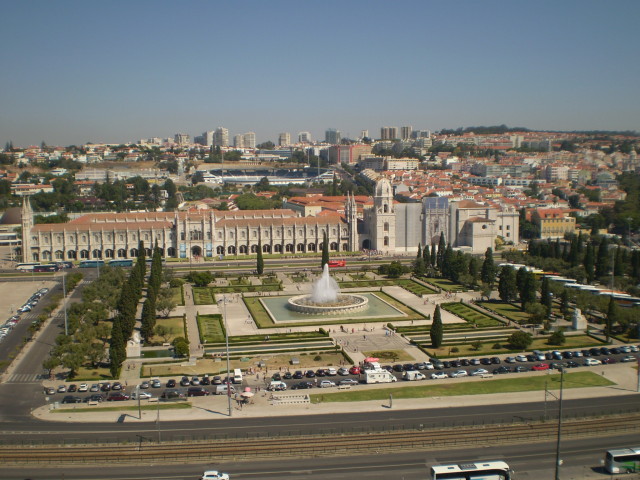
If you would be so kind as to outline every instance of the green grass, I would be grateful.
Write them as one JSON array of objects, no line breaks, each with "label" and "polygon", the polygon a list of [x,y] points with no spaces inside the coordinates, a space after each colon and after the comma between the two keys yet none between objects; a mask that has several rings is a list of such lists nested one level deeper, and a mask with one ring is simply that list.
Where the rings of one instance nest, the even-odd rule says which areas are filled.
[{"label": "green grass", "polygon": [[445,310],[465,320],[466,321],[479,327],[501,327],[505,324],[469,306],[459,302],[452,302],[450,303],[444,303],[439,306]]},{"label": "green grass", "polygon": [[[358,386],[346,392],[321,394],[311,394],[311,403],[344,402],[353,402],[373,400],[388,400],[390,393],[396,399],[425,398],[444,396],[454,396],[488,394],[534,391],[540,391],[546,388],[553,389],[559,389],[560,379],[560,374],[551,374],[553,375],[523,376],[519,378],[511,374],[509,378],[475,381],[445,383],[436,385],[423,384],[418,386],[411,386],[392,388],[368,389],[362,389],[358,391]],[[579,388],[614,385],[614,383],[592,372],[577,372],[564,374],[564,388]]]},{"label": "green grass", "polygon": [[478,305],[494,312],[510,320],[520,324],[529,324],[530,314],[527,313],[520,310],[520,308],[510,303],[502,302],[495,302],[478,302]]},{"label": "green grass", "polygon": [[437,292],[411,279],[382,279],[380,280],[362,280],[339,282],[340,288],[356,288],[394,286],[399,286],[416,295],[421,296],[425,294],[433,294]]},{"label": "green grass", "polygon": [[207,287],[192,287],[194,302],[195,305],[207,305],[215,303],[213,298],[211,290]]},{"label": "green grass", "polygon": [[[84,413],[103,412],[136,411],[138,410],[137,405],[130,405],[128,406],[98,407],[91,406],[71,408],[62,408],[53,410],[53,413]],[[174,409],[188,409],[193,408],[191,404],[183,401],[179,402],[141,405],[139,409],[146,411],[150,411]]]},{"label": "green grass", "polygon": [[202,344],[211,343],[224,342],[225,338],[222,315],[215,314],[213,315],[198,315],[197,319],[201,342]]},{"label": "green grass", "polygon": [[444,291],[449,292],[460,292],[465,291],[468,289],[460,284],[456,283],[444,278],[424,277],[424,280],[429,283],[439,287]]},{"label": "green grass", "polygon": [[172,289],[171,287],[172,295],[172,300],[178,305],[179,305],[183,306],[184,304],[182,292],[182,287],[173,287]]},{"label": "green grass", "polygon": [[[158,318],[156,321],[156,326],[161,325],[166,326],[169,330],[170,334],[166,341],[167,343],[171,343],[176,337],[186,337],[184,326],[184,322],[183,317],[171,317],[167,318]],[[165,343],[165,339],[156,335],[154,335],[150,340],[151,343]]]}]

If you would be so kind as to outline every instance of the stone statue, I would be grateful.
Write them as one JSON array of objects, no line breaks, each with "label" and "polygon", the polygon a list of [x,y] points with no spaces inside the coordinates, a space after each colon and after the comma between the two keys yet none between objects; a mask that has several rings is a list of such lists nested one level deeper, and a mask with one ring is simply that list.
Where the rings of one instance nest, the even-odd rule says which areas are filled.
[{"label": "stone statue", "polygon": [[585,330],[587,326],[586,318],[581,312],[580,308],[575,308],[573,313],[572,320],[572,330]]}]

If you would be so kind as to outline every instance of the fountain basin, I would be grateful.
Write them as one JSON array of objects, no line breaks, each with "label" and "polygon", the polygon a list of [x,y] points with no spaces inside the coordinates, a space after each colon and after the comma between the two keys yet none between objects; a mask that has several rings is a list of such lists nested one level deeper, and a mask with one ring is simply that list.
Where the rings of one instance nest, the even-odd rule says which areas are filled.
[{"label": "fountain basin", "polygon": [[287,304],[288,308],[294,311],[301,313],[315,315],[325,315],[348,314],[352,312],[356,312],[367,308],[369,299],[361,295],[351,294],[339,294],[333,302],[327,303],[322,303],[314,302],[311,295],[300,295],[289,298]]}]

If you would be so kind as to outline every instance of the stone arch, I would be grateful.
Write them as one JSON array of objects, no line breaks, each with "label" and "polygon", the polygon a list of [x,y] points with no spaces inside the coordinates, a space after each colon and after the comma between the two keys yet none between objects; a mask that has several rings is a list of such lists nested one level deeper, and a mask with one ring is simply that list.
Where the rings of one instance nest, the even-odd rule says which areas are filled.
[{"label": "stone arch", "polygon": [[252,245],[251,246],[251,253],[257,253],[258,251],[258,245],[254,244]]},{"label": "stone arch", "polygon": [[113,258],[114,256],[114,251],[111,249],[106,249],[105,252],[105,258]]},{"label": "stone arch", "polygon": [[225,253],[224,250],[225,250],[223,246],[217,246],[216,249],[216,253],[217,255],[221,255]]},{"label": "stone arch", "polygon": [[136,248],[132,248],[130,251],[130,257],[133,258],[138,256],[138,249]]},{"label": "stone arch", "polygon": [[335,251],[337,251],[339,247],[337,242],[331,242],[329,246],[330,250]]},{"label": "stone arch", "polygon": [[83,259],[88,259],[89,257],[89,253],[91,253],[87,250],[81,250],[80,253],[80,258]]},{"label": "stone arch", "polygon": [[102,251],[98,249],[94,249],[92,252],[92,258],[97,259],[101,259],[102,257]]},{"label": "stone arch", "polygon": [[262,246],[262,249],[263,253],[271,253],[271,246],[270,244],[266,244]]},{"label": "stone arch", "polygon": [[289,252],[292,253],[294,252],[294,245],[290,243],[289,243],[285,245],[285,252]]},{"label": "stone arch", "polygon": [[370,250],[371,248],[371,243],[370,239],[365,239],[362,244],[362,249],[365,250]]},{"label": "stone arch", "polygon": [[307,251],[310,252],[314,252],[318,249],[316,249],[316,244],[314,243],[310,243],[309,245],[308,243],[308,247]]},{"label": "stone arch", "polygon": [[74,260],[77,259],[77,252],[74,250],[69,250],[67,253],[67,258],[70,259]]},{"label": "stone arch", "polygon": [[282,253],[282,245],[280,244],[275,244],[274,247],[274,253]]},{"label": "stone arch", "polygon": [[64,260],[64,252],[60,250],[58,250],[54,253],[56,261],[57,260]]},{"label": "stone arch", "polygon": [[232,245],[227,248],[227,253],[231,255],[235,255],[236,253],[236,247]]},{"label": "stone arch", "polygon": [[127,256],[127,254],[126,249],[118,249],[117,253],[117,257],[120,258],[126,258]]},{"label": "stone arch", "polygon": [[202,250],[200,246],[196,245],[191,248],[191,252],[192,256],[197,257],[202,256]]},{"label": "stone arch", "polygon": [[296,250],[298,252],[305,252],[305,245],[303,243],[299,243],[298,245],[297,243]]},{"label": "stone arch", "polygon": [[51,252],[47,250],[43,251],[42,252],[41,257],[42,255],[42,261],[50,261],[51,259]]},{"label": "stone arch", "polygon": [[177,253],[175,248],[174,247],[170,247],[167,249],[167,253],[169,257],[176,257],[176,255]]},{"label": "stone arch", "polygon": [[247,245],[240,245],[239,248],[239,254],[246,254],[248,253],[248,249]]}]

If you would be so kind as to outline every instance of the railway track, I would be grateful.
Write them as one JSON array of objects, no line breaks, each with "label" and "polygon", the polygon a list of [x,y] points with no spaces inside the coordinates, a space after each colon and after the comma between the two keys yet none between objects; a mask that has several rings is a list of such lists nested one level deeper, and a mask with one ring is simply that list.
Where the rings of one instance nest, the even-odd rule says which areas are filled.
[{"label": "railway track", "polygon": [[[392,451],[397,448],[419,450],[470,445],[495,445],[544,441],[555,437],[557,433],[557,423],[553,422],[524,423],[468,427],[444,428],[431,430],[419,429],[372,433],[353,433],[341,435],[328,435],[277,437],[267,437],[227,440],[206,440],[195,442],[169,442],[153,443],[151,439],[140,438],[140,442],[114,445],[21,446],[0,446],[0,463],[4,465],[134,464],[161,463],[206,462],[280,456],[328,456],[347,450],[351,453]],[[623,415],[563,421],[563,436],[568,439],[583,436],[603,436],[634,432],[640,432],[640,414]]]}]

